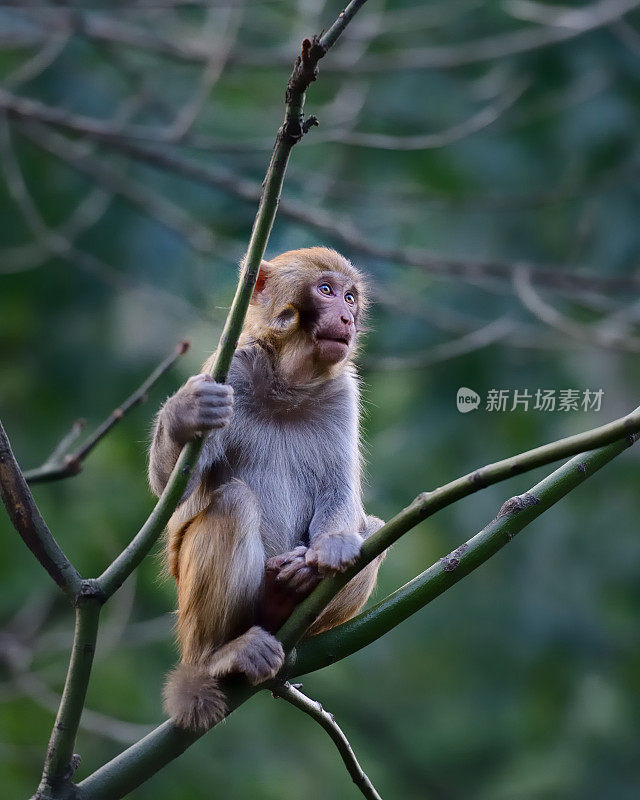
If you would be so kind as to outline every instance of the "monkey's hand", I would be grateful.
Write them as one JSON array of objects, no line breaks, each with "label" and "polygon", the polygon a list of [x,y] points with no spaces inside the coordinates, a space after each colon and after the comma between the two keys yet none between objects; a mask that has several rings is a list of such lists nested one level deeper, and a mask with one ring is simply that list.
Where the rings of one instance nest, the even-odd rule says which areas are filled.
[{"label": "monkey's hand", "polygon": [[320,577],[316,568],[306,562],[307,546],[298,546],[291,551],[269,558],[265,564],[267,575],[273,576],[273,580],[278,587],[296,594],[305,596],[320,582]]},{"label": "monkey's hand", "polygon": [[272,557],[266,561],[262,601],[259,606],[258,618],[265,629],[271,632],[276,632],[297,606],[314,588],[322,580],[316,568],[307,564],[305,558],[308,548],[304,546],[299,546],[288,552]]},{"label": "monkey's hand", "polygon": [[200,374],[190,377],[177,393],[168,400],[162,412],[164,425],[170,437],[181,446],[199,434],[222,428],[228,425],[231,419],[233,410],[233,390],[231,386],[215,382],[208,374]]},{"label": "monkey's hand", "polygon": [[312,541],[307,551],[305,558],[307,565],[316,567],[321,576],[329,576],[345,570],[354,563],[359,554],[363,540],[359,534],[354,532],[339,533],[331,532],[318,535]]}]

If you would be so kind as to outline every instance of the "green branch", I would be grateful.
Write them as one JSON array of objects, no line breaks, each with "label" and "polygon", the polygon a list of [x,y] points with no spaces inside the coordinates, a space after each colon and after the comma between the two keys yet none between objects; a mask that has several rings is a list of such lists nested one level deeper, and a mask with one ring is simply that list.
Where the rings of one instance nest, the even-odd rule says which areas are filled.
[{"label": "green branch", "polygon": [[74,746],[81,715],[83,710],[94,657],[102,599],[95,592],[94,583],[87,581],[83,588],[87,595],[81,597],[76,608],[76,621],[70,662],[63,692],[48,748],[41,783],[36,796],[37,800],[47,800],[63,796],[79,763],[79,759],[74,754]]},{"label": "green branch", "polygon": [[355,564],[344,572],[322,581],[306,600],[301,603],[276,634],[286,650],[291,650],[334,596],[355,575],[405,533],[441,509],[488,486],[558,460],[600,447],[637,433],[640,429],[640,407],[631,414],[595,429],[548,444],[483,467],[430,492],[423,493],[364,542],[360,555]]},{"label": "green branch", "polygon": [[[210,375],[218,382],[225,382],[240,334],[277,210],[286,169],[292,148],[316,121],[314,117],[303,119],[303,112],[306,90],[316,77],[318,62],[335,43],[346,26],[366,0],[353,0],[341,14],[324,36],[304,40],[287,86],[284,122],[277,135],[236,293],[222,333]],[[180,754],[202,735],[176,728],[169,720],[83,781],[75,789],[76,797],[94,800],[115,800],[131,791]],[[199,458],[204,442],[201,436],[183,448],[166,486],[150,516],[131,542],[97,580],[96,586],[105,599],[111,596],[145,557],[165,527],[185,490],[190,476]],[[228,704],[231,711],[257,691],[233,679],[229,684]]]},{"label": "green branch", "polygon": [[[316,117],[302,118],[307,87],[316,79],[318,62],[335,42],[353,16],[367,0],[353,0],[323,37],[304,40],[287,85],[284,123],[278,132],[270,161],[236,292],[220,338],[210,373],[214,380],[222,383],[226,381],[233,356],[239,338],[278,207],[282,187],[291,150],[313,124],[317,124]],[[102,590],[107,597],[112,595],[145,557],[163,530],[184,493],[190,476],[197,463],[204,444],[204,437],[198,437],[183,448],[167,484],[150,516],[129,545],[113,562],[98,580]]]},{"label": "green branch", "polygon": [[476,535],[374,606],[345,623],[315,637],[311,637],[300,644],[289,674],[297,676],[317,670],[344,658],[379,638],[430,602],[477,568],[513,539],[516,534],[632,444],[636,438],[628,437],[587,454],[581,454],[569,461],[524,494],[510,499],[503,505],[495,519]]},{"label": "green branch", "polygon": [[[613,441],[602,463],[617,455],[634,441],[632,434],[640,429],[640,409],[630,415],[600,428],[544,446],[482,468],[431,493],[419,496],[413,504],[399,514],[365,542],[363,552],[354,573],[387,547],[388,537],[394,540],[435,511],[486,486],[566,456]],[[180,730],[167,721],[80,783],[78,787],[79,800],[116,800],[142,783],[167,763],[178,756],[204,734]],[[333,651],[321,644],[333,633],[329,632],[304,642],[285,664],[286,675],[301,674],[332,662]],[[347,629],[348,623],[333,630],[345,632],[345,636],[340,645],[340,659],[359,647],[353,645],[356,636],[365,644],[376,638],[374,629],[364,627],[369,611],[352,622],[363,626],[357,630]],[[259,687],[249,687],[236,677],[224,682],[230,714],[261,688],[272,688],[272,682]],[[601,451],[574,460],[577,467],[570,478],[576,485],[593,472]],[[454,583],[466,574],[470,557],[456,551],[447,559],[450,568],[456,558],[463,563],[462,570],[458,564],[455,570],[442,568],[448,577],[437,579]],[[417,609],[422,601],[419,594],[406,601],[408,608]],[[398,592],[421,591],[417,583],[412,582]],[[302,603],[280,632],[299,616],[300,609],[307,614]],[[327,579],[318,587],[335,586],[334,579]],[[291,628],[296,631],[302,624],[299,619]],[[567,482],[564,494],[574,487]],[[317,588],[308,599],[316,600]],[[374,539],[374,547],[365,548]],[[443,592],[449,585],[440,584]],[[403,596],[390,596],[398,601]],[[414,580],[420,582],[423,575]]]}]

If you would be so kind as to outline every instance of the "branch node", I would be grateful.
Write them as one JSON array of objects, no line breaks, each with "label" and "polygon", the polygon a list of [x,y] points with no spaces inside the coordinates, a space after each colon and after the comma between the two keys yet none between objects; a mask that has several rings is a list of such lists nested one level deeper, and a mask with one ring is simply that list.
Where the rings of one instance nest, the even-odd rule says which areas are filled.
[{"label": "branch node", "polygon": [[74,753],[71,758],[69,762],[68,769],[64,776],[64,782],[69,781],[73,776],[80,765],[82,761],[81,755],[77,753]]},{"label": "branch node", "polygon": [[328,50],[320,42],[320,36],[314,35],[311,40],[306,37],[302,42],[300,54],[297,58],[286,88],[285,100],[288,105],[296,101],[308,88],[311,82],[316,80],[318,72],[318,62]]},{"label": "branch node", "polygon": [[479,488],[486,488],[487,484],[482,468],[480,468],[472,473],[470,477],[471,483]]},{"label": "branch node", "polygon": [[64,463],[65,473],[70,476],[78,474],[82,468],[82,463],[80,459],[74,454],[69,454],[64,457]]},{"label": "branch node", "polygon": [[454,571],[459,566],[461,557],[469,547],[468,543],[464,543],[439,561],[443,564],[444,571],[449,572]]},{"label": "branch node", "polygon": [[315,115],[311,115],[305,119],[302,124],[302,133],[306,134],[312,127],[319,126],[319,120]]},{"label": "branch node", "polygon": [[519,496],[515,496],[511,498],[504,503],[495,519],[500,519],[501,517],[510,515],[533,505],[537,505],[540,501],[536,496],[529,492]]},{"label": "branch node", "polygon": [[75,603],[77,607],[87,602],[95,601],[101,605],[109,599],[96,579],[83,579],[78,592]]}]

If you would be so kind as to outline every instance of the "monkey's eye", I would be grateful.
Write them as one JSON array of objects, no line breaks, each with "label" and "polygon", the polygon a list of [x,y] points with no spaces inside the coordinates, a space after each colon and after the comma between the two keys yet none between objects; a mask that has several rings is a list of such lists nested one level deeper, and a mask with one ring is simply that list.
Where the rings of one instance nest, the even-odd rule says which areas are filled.
[{"label": "monkey's eye", "polygon": [[354,305],[356,301],[354,294],[351,292],[346,292],[344,296],[345,301],[350,305]]},{"label": "monkey's eye", "polygon": [[323,283],[318,286],[318,291],[322,294],[326,296],[330,296],[332,295],[332,291],[331,286],[327,283]]}]

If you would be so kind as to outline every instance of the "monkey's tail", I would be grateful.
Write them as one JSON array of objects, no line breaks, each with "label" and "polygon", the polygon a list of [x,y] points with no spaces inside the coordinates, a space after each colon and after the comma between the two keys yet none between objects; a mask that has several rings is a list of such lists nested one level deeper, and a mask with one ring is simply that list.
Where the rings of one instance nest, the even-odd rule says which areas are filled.
[{"label": "monkey's tail", "polygon": [[178,727],[194,730],[207,730],[227,715],[227,707],[225,696],[217,681],[203,666],[182,662],[168,675],[163,692],[164,709]]}]

